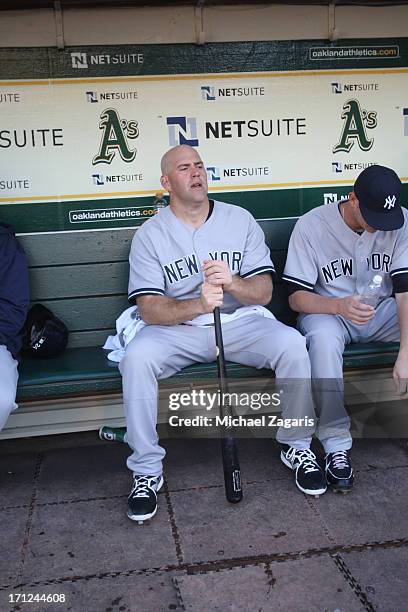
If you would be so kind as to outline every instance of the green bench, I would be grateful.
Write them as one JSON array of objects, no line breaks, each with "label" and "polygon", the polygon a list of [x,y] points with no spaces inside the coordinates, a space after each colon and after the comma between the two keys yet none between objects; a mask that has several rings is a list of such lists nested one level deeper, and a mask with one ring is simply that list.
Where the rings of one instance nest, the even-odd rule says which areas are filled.
[{"label": "green bench", "polygon": [[[91,429],[97,429],[101,422],[107,422],[114,426],[123,423],[120,394],[121,380],[117,366],[109,362],[101,348],[108,334],[113,333],[116,318],[127,306],[128,255],[134,229],[20,236],[29,259],[32,302],[42,302],[67,324],[70,331],[69,345],[64,354],[56,359],[44,360],[22,359],[17,398],[21,408],[12,414],[0,437],[15,437]],[[295,316],[288,306],[285,286],[279,279],[284,265],[289,237],[295,222],[292,218],[261,221],[278,275],[270,308],[279,320],[294,326]],[[348,346],[344,354],[345,369],[354,368],[390,367],[395,361],[398,344],[372,343],[368,345],[359,344]],[[209,379],[216,377],[216,364],[195,364],[172,377],[169,382]],[[236,364],[229,364],[228,373],[231,378],[262,376],[265,372]]]}]

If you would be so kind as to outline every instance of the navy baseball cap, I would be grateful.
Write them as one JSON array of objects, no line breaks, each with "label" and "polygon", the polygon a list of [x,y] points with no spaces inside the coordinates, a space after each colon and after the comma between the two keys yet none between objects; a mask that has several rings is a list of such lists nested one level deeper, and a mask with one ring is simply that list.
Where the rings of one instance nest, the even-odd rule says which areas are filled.
[{"label": "navy baseball cap", "polygon": [[362,171],[356,180],[354,187],[354,192],[359,201],[360,210],[364,219],[369,225],[375,229],[385,231],[395,230],[401,228],[404,223],[404,218],[400,203],[400,197],[402,189],[402,184],[398,176],[392,169],[378,165],[372,165]]},{"label": "navy baseball cap", "polygon": [[28,355],[38,358],[48,358],[55,357],[64,351],[67,345],[69,332],[65,324],[58,318],[47,308],[41,304],[36,304],[29,310],[24,328],[23,347],[23,352]]}]

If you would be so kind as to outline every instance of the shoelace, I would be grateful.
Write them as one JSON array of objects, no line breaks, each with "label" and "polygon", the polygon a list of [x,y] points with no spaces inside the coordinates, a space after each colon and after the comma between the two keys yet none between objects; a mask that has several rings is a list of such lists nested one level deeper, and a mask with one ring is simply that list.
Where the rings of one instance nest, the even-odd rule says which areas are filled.
[{"label": "shoelace", "polygon": [[347,455],[347,451],[337,451],[333,453],[332,452],[332,457],[331,461],[335,469],[344,469],[349,467],[348,459]]},{"label": "shoelace", "polygon": [[147,476],[139,476],[134,478],[134,485],[130,494],[134,497],[149,497],[149,491],[152,489],[151,484],[153,477]]},{"label": "shoelace", "polygon": [[304,469],[305,473],[316,472],[320,471],[318,466],[316,462],[316,458],[313,452],[309,449],[299,450],[292,447],[287,454],[288,459],[291,461],[296,460]]}]

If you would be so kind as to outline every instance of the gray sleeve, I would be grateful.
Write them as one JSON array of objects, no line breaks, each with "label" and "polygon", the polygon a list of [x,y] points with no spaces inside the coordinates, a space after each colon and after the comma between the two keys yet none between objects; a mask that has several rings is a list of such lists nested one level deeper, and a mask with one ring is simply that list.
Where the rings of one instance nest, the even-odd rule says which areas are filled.
[{"label": "gray sleeve", "polygon": [[136,301],[137,297],[148,295],[164,295],[165,291],[165,281],[162,268],[153,244],[146,232],[139,229],[135,234],[133,238],[129,258],[130,267],[128,291],[128,301],[133,305]]},{"label": "gray sleeve", "polygon": [[240,272],[241,278],[248,278],[259,274],[268,273],[274,274],[275,270],[270,256],[270,252],[265,242],[265,236],[261,228],[254,218],[250,215],[246,242]]},{"label": "gray sleeve", "polygon": [[393,285],[393,289],[395,293],[402,293],[408,291],[408,223],[406,218],[404,226],[399,232],[395,245],[391,263],[390,274]]},{"label": "gray sleeve", "polygon": [[304,225],[301,218],[296,224],[290,239],[286,263],[282,277],[284,281],[290,284],[292,289],[313,291],[318,277],[318,271],[317,260],[315,250],[311,243],[307,230]]}]

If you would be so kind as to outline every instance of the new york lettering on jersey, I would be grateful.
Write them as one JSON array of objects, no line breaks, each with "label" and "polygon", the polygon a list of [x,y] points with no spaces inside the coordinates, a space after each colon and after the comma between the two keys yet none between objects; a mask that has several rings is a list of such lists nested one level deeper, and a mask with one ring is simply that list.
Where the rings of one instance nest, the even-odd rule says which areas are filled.
[{"label": "new york lettering on jersey", "polygon": [[[205,260],[222,260],[228,262],[232,274],[248,277],[258,274],[275,271],[270,256],[262,230],[248,211],[237,206],[215,201],[212,213],[204,224],[197,229],[185,224],[176,217],[169,207],[161,210],[156,217],[145,222],[136,234],[132,246],[130,261],[131,266],[128,297],[131,304],[140,295],[164,295],[175,298],[193,298],[199,295],[204,278],[202,268]],[[227,313],[242,305],[226,293],[222,310]],[[132,250],[137,253],[137,258],[132,256]]]},{"label": "new york lettering on jersey", "polygon": [[[191,276],[201,274],[201,265],[195,253],[191,253],[191,254],[164,265],[163,268],[164,272],[169,283],[179,282]],[[232,273],[239,273],[242,259],[242,251],[218,251],[213,252],[209,252],[207,259],[227,261]]]},{"label": "new york lettering on jersey", "polygon": [[394,275],[399,274],[406,249],[403,244],[403,234],[401,230],[356,233],[345,224],[338,209],[338,203],[331,203],[312,210],[299,219],[292,234],[291,241],[294,248],[289,248],[288,256],[283,277],[292,287],[316,292],[322,295],[342,297],[359,293],[361,288],[374,273],[381,272],[384,276],[384,294],[392,295]]}]

